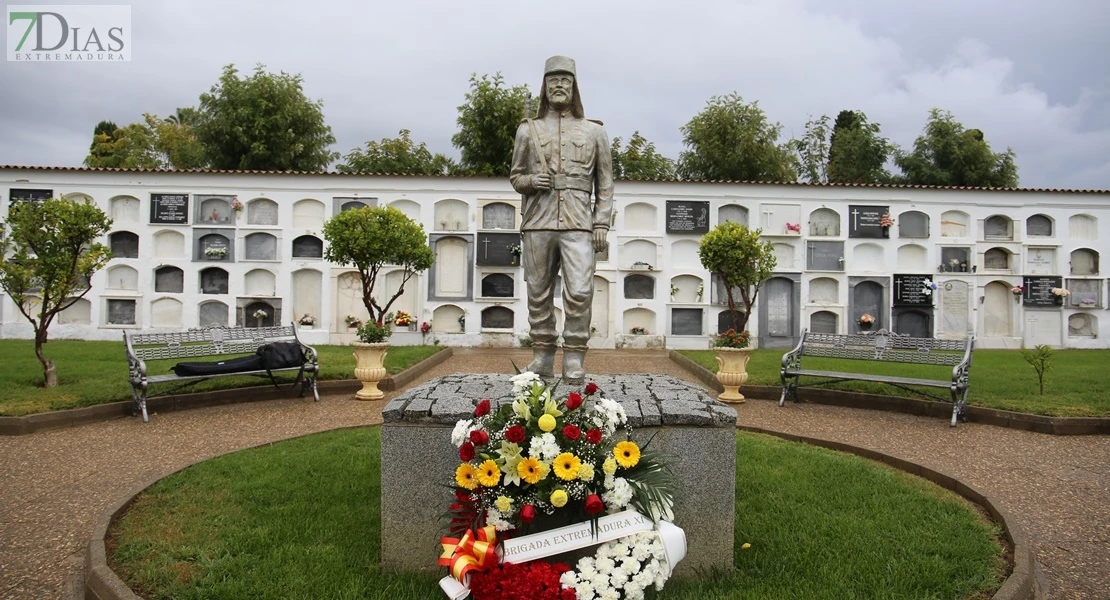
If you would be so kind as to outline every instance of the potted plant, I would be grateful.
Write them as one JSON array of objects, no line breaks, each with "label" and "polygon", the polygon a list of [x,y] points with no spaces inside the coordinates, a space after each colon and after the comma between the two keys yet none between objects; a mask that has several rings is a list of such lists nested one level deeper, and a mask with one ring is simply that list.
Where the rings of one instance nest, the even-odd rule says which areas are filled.
[{"label": "potted plant", "polygon": [[[713,342],[719,367],[717,377],[726,390],[719,395],[720,400],[728,402],[744,402],[744,397],[738,389],[747,379],[746,366],[750,357],[750,334],[746,327],[760,288],[772,275],[777,263],[772,243],[760,239],[762,231],[733,222],[727,222],[719,225],[703,237],[698,252],[702,265],[720,280],[723,285],[733,327],[727,332],[716,337]],[[743,304],[743,313],[737,309],[737,292]]]},{"label": "potted plant", "polygon": [[860,329],[865,332],[871,329],[875,321],[875,317],[867,313],[865,313],[857,319],[857,323]]},{"label": "potted plant", "polygon": [[[329,261],[342,266],[353,266],[358,272],[362,284],[363,302],[370,318],[357,329],[358,341],[352,343],[358,363],[354,373],[363,383],[363,389],[356,394],[356,398],[366,400],[379,399],[383,396],[376,383],[386,374],[382,365],[391,331],[384,321],[392,305],[404,292],[406,283],[413,277],[431,267],[434,258],[422,225],[416,223],[396,208],[385,206],[340,212],[324,224],[323,232],[328,244],[324,257]],[[385,278],[382,270],[385,265],[394,265],[400,268],[404,275],[392,296],[386,296],[391,290],[386,290],[383,296],[389,299],[382,305],[374,295],[376,283]],[[377,379],[370,379],[379,372]]]},{"label": "potted plant", "polygon": [[303,328],[307,330],[312,330],[316,322],[316,318],[309,314],[310,313],[306,313],[298,320],[298,324]]}]

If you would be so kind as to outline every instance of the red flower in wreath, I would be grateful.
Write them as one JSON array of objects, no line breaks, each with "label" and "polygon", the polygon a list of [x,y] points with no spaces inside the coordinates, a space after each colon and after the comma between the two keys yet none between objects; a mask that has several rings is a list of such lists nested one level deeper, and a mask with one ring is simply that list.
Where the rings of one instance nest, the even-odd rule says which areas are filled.
[{"label": "red flower in wreath", "polygon": [[459,453],[460,460],[464,461],[464,462],[472,460],[475,456],[475,448],[473,443],[469,442],[465,442],[460,446]]},{"label": "red flower in wreath", "polygon": [[487,398],[487,400],[482,400],[477,406],[475,410],[475,416],[479,417],[487,415],[490,411],[490,402]]},{"label": "red flower in wreath", "polygon": [[475,430],[470,433],[470,441],[475,445],[482,445],[487,443],[489,439],[488,435],[485,431],[479,430]]},{"label": "red flower in wreath", "polygon": [[591,382],[585,386],[584,392],[587,396],[591,396],[598,391],[598,387],[595,383]]},{"label": "red flower in wreath", "polygon": [[590,494],[586,499],[585,506],[585,510],[588,515],[596,514],[604,510],[604,504],[597,494]]},{"label": "red flower in wreath", "polygon": [[523,523],[531,523],[534,519],[536,515],[535,508],[530,504],[529,504],[522,507],[520,514],[520,518]]},{"label": "red flower in wreath", "polygon": [[578,439],[581,435],[581,430],[577,426],[573,425],[566,425],[563,429],[563,434],[566,439],[574,441]]},{"label": "red flower in wreath", "polygon": [[569,410],[574,410],[578,408],[582,403],[583,399],[581,395],[577,393],[573,392],[569,394],[568,399],[566,403],[566,408]]},{"label": "red flower in wreath", "polygon": [[512,443],[520,443],[524,441],[526,436],[526,431],[522,426],[514,425],[507,430],[505,436],[506,440]]},{"label": "red flower in wreath", "polygon": [[597,444],[601,442],[602,438],[602,434],[600,430],[595,428],[590,430],[586,434],[586,441],[591,444]]}]

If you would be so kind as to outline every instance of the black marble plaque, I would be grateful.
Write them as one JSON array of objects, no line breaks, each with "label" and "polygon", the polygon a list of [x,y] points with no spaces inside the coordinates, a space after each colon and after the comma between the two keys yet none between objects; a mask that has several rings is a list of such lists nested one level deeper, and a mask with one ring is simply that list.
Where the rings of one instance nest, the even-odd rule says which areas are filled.
[{"label": "black marble plaque", "polygon": [[54,191],[46,189],[18,189],[12,188],[9,192],[9,198],[11,203],[22,202],[41,202],[51,198]]},{"label": "black marble plaque", "polygon": [[189,194],[160,194],[152,193],[150,203],[150,224],[188,224],[188,208]]},{"label": "black marble plaque", "polygon": [[1052,288],[1062,288],[1062,277],[1057,276],[1035,277],[1027,276],[1023,278],[1023,284],[1025,288],[1023,295],[1023,306],[1054,306],[1062,304],[1062,299],[1051,292]]},{"label": "black marble plaque", "polygon": [[880,224],[882,215],[888,212],[888,207],[881,206],[849,205],[849,238],[882,238],[887,237],[887,233]]},{"label": "black marble plaque", "polygon": [[311,235],[305,235],[294,239],[292,246],[292,256],[295,258],[322,258],[323,254],[323,241]]},{"label": "black marble plaque", "polygon": [[499,273],[486,275],[482,280],[481,289],[481,295],[484,297],[497,297],[510,298],[514,296],[515,285],[514,278],[510,275]]},{"label": "black marble plaque", "polygon": [[844,271],[844,243],[837,241],[811,241],[806,243],[807,251],[807,269],[812,270]]},{"label": "black marble plaque", "polygon": [[666,233],[707,233],[709,229],[709,201],[666,201]]},{"label": "black marble plaque", "polygon": [[898,306],[933,306],[933,295],[924,293],[925,281],[932,281],[929,275],[903,274],[894,274],[894,296],[893,305]]},{"label": "black marble plaque", "polygon": [[703,335],[703,313],[702,309],[672,308],[671,325],[671,335]]},{"label": "black marble plaque", "polygon": [[511,252],[512,247],[521,245],[521,236],[516,233],[480,233],[477,235],[476,262],[479,265],[508,266],[520,263],[519,258]]}]

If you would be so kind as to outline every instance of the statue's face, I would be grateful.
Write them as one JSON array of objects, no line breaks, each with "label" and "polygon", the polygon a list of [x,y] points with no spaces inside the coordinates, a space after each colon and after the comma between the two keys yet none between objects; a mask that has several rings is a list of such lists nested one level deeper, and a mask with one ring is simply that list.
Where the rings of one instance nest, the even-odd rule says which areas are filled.
[{"label": "statue's face", "polygon": [[561,110],[570,106],[573,100],[574,78],[572,75],[565,73],[553,73],[545,77],[545,83],[548,103],[554,108]]}]

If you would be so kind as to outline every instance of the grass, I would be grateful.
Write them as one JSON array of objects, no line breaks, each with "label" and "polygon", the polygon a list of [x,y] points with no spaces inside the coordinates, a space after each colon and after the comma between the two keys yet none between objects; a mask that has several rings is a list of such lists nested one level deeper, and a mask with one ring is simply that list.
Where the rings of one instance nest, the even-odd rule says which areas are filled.
[{"label": "grass", "polygon": [[[134,590],[149,599],[387,598],[393,600],[436,598],[440,574],[384,574],[377,571],[380,558],[380,428],[362,428],[318,434],[212,459],[165,478],[142,494],[109,533],[109,561]],[[658,597],[664,600],[822,598],[960,599],[989,597],[1005,577],[997,527],[987,522],[961,498],[930,483],[858,457],[760,435],[737,434],[736,548],[734,572],[671,581]]]},{"label": "grass", "polygon": [[[35,355],[33,340],[0,340],[0,356],[4,356],[4,368],[0,370],[0,388],[6,391],[0,398],[0,416],[15,416],[122,401],[131,399],[126,356],[122,342],[65,340],[50,341],[44,347],[44,354],[56,363],[59,386],[51,389],[42,388],[42,368]],[[352,379],[355,362],[350,346],[319,345],[315,347],[319,354],[320,380]],[[384,365],[390,374],[397,373],[443,349],[435,346],[399,346],[390,348]],[[192,391],[206,391],[254,385],[269,385],[269,380],[252,377],[226,377],[203,382],[187,390]],[[148,362],[148,374],[167,373],[178,359]],[[153,392],[172,386],[161,383]]]},{"label": "grass", "polygon": [[[1106,391],[1110,386],[1110,350],[1062,350],[1054,352],[1052,362],[1053,370],[1046,376],[1045,395],[1039,395],[1038,379],[1032,367],[1023,360],[1020,352],[1015,350],[974,350],[970,379],[969,403],[976,406],[1044,415],[1070,417],[1110,417],[1110,395]],[[951,368],[921,365],[807,357],[802,360],[804,368],[942,379],[951,379]],[[745,385],[781,386],[780,371],[784,350],[756,349],[752,354],[748,367],[749,379]],[[920,397],[895,387],[871,382],[844,382],[821,387],[851,391],[899,396]],[[717,366],[713,350],[683,350],[682,354],[715,373]],[[947,390],[933,389],[930,393],[943,395],[947,401]],[[799,394],[804,401],[805,392],[803,388]]]}]

